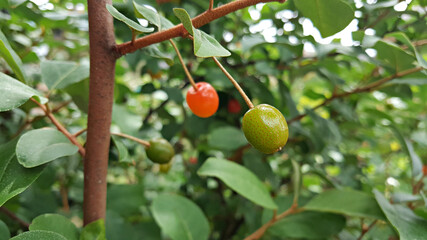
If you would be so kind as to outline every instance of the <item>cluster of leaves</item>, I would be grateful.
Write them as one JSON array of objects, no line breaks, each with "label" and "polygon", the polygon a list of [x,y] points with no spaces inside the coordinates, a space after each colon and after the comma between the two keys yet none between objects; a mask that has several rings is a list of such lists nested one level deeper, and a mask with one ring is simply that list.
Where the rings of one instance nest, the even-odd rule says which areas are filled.
[{"label": "cluster of leaves", "polygon": [[[219,91],[220,108],[212,118],[204,119],[192,115],[184,101],[186,77],[169,42],[156,44],[122,57],[117,61],[112,130],[144,139],[163,137],[174,144],[176,154],[171,168],[163,174],[159,166],[147,161],[143,145],[113,136],[110,151],[106,221],[95,222],[82,229],[83,177],[82,159],[74,145],[54,127],[39,106],[48,103],[53,114],[73,134],[86,127],[89,78],[86,3],[82,1],[37,4],[26,0],[0,2],[0,56],[0,145],[0,205],[29,224],[29,232],[21,233],[26,227],[0,213],[0,240],[16,235],[15,239],[160,239],[243,239],[297,202],[299,211],[273,222],[264,235],[264,239],[358,239],[360,235],[364,239],[421,239],[426,235],[427,201],[424,194],[424,171],[427,142],[427,78],[425,71],[427,6],[424,0],[413,0],[402,12],[405,2],[396,1],[297,0],[260,4],[230,14],[198,29],[194,28],[189,19],[209,8],[209,1],[118,1],[106,7],[115,19],[115,34],[118,42],[130,41],[143,34],[167,29],[182,22],[195,41],[179,39],[179,48],[195,80],[209,82]],[[282,151],[272,155],[263,155],[250,147],[240,129],[241,118],[247,109],[234,87],[211,60],[209,56],[229,56],[220,60],[256,104],[266,103],[277,107],[289,121],[290,141]],[[353,27],[351,44],[344,44],[337,38],[327,44],[321,43],[347,26]],[[228,113],[227,104],[236,98],[243,108],[237,113]],[[317,28],[314,37],[304,32],[311,23]],[[83,133],[77,140],[82,143],[86,137]],[[218,6],[228,1],[214,1]]]}]

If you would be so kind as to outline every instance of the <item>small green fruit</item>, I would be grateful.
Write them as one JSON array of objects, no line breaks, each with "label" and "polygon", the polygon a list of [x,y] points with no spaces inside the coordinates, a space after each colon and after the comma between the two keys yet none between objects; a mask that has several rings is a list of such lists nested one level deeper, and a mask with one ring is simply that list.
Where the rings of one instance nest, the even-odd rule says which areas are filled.
[{"label": "small green fruit", "polygon": [[264,153],[269,154],[279,151],[287,142],[289,133],[286,120],[279,110],[270,105],[265,104],[261,104],[246,112],[242,121],[242,129],[248,142],[255,148]]},{"label": "small green fruit", "polygon": [[163,173],[168,173],[172,166],[172,161],[168,162],[170,163],[162,164],[160,164],[159,169],[160,172]]},{"label": "small green fruit", "polygon": [[152,161],[156,163],[163,164],[170,162],[173,157],[175,153],[173,148],[172,146],[167,140],[163,139],[154,139],[149,141],[150,145],[150,147],[146,148],[146,153],[148,158]]}]

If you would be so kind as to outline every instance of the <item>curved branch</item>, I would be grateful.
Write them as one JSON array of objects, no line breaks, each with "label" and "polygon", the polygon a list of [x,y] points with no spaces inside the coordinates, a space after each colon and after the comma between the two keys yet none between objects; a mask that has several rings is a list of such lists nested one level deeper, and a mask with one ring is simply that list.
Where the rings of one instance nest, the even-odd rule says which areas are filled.
[{"label": "curved branch", "polygon": [[[399,72],[371,83],[365,86],[360,88],[356,88],[353,90],[349,92],[344,92],[337,94],[332,95],[332,97],[326,99],[321,103],[313,108],[311,110],[315,110],[330,103],[331,102],[335,99],[343,98],[349,96],[353,94],[365,92],[369,92],[378,88],[384,84],[396,78],[408,75],[423,70],[423,68],[421,67],[416,67],[410,69]],[[288,124],[298,121],[307,116],[307,113],[305,113],[297,116],[288,121]]]},{"label": "curved branch", "polygon": [[[130,41],[116,46],[116,50],[120,55],[124,55],[153,44],[157,43],[180,36],[184,36],[187,31],[186,31],[181,23],[167,30],[162,31],[158,32],[139,38],[134,41]],[[236,0],[216,8],[206,11],[203,13],[192,19],[193,27],[198,28],[204,25],[228,14],[247,7],[261,3],[273,2],[277,1],[282,3],[287,0]]]}]

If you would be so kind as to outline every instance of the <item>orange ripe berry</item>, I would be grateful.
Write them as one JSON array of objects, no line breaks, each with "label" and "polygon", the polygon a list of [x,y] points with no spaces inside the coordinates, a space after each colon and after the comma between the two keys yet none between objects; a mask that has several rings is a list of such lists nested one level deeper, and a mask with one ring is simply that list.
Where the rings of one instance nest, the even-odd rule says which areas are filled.
[{"label": "orange ripe berry", "polygon": [[193,113],[199,117],[204,118],[210,117],[217,111],[219,104],[219,100],[218,95],[216,91],[209,83],[203,82],[198,82],[196,85],[198,90],[196,91],[192,86],[188,91],[186,96],[186,100],[188,105]]}]

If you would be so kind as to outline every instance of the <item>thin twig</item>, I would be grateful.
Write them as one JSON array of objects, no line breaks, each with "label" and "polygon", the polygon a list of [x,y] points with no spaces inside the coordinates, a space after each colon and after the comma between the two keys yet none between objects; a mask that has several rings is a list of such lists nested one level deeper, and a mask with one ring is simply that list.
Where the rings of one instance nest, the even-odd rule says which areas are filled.
[{"label": "thin twig", "polygon": [[86,129],[88,128],[84,128],[82,129],[72,135],[75,137],[78,137],[79,136],[88,130]]},{"label": "thin twig", "polygon": [[270,227],[276,222],[290,215],[303,211],[303,209],[298,207],[296,204],[293,204],[290,208],[279,215],[276,216],[276,214],[273,215],[272,219],[266,223],[253,233],[244,239],[245,240],[256,240],[261,238],[268,229]]},{"label": "thin twig", "polygon": [[192,77],[189,71],[184,62],[179,50],[178,49],[176,45],[172,39],[169,39],[169,41],[172,45],[176,53],[183,68],[190,82],[190,83],[197,92],[198,90],[198,89],[193,78]]},{"label": "thin twig", "polygon": [[2,212],[7,216],[13,220],[17,222],[26,229],[28,229],[30,224],[27,222],[18,217],[17,215],[5,207],[3,206],[1,207],[0,208],[0,212]]},{"label": "thin twig", "polygon": [[[40,120],[46,116],[47,115],[42,115],[44,116],[35,116],[34,118],[30,119],[27,120],[18,130],[12,137],[13,138],[14,138],[19,135],[30,125],[35,122]],[[50,111],[53,113],[59,112],[58,111],[72,102],[71,100],[64,102],[53,109]]]},{"label": "thin twig", "polygon": [[240,94],[244,99],[246,103],[250,109],[254,108],[254,105],[237,82],[228,72],[215,57],[212,57],[212,58],[218,66],[227,77],[232,83],[238,91]]},{"label": "thin twig", "polygon": [[31,102],[32,101],[35,103],[44,111],[46,115],[57,128],[60,132],[62,132],[72,143],[78,147],[78,150],[81,156],[84,157],[85,155],[85,150],[83,147],[71,133],[63,126],[62,125],[49,110],[46,106],[40,103],[36,100],[33,98],[31,98]]},{"label": "thin twig", "polygon": [[150,147],[150,143],[148,141],[142,140],[138,138],[125,134],[121,133],[111,133],[111,135],[114,135],[129,139],[138,143],[145,146],[146,147]]},{"label": "thin twig", "polygon": [[363,226],[363,221],[362,224],[362,230],[361,234],[358,238],[357,240],[361,240],[368,231],[376,224],[377,220],[374,220],[368,227],[364,229]]},{"label": "thin twig", "polygon": [[[343,98],[349,96],[353,94],[365,92],[369,92],[377,89],[384,84],[396,78],[404,76],[420,71],[424,68],[420,67],[416,67],[400,72],[396,73],[392,75],[381,79],[365,86],[360,88],[356,88],[353,90],[349,92],[344,92],[337,94],[333,95],[330,98],[326,99],[321,103],[313,108],[311,110],[315,110],[330,103],[331,102],[336,99]],[[305,113],[297,116],[288,121],[288,124],[298,121],[307,116],[307,113]]]},{"label": "thin twig", "polygon": [[210,0],[209,8],[208,11],[212,11],[214,3],[214,0]]}]

